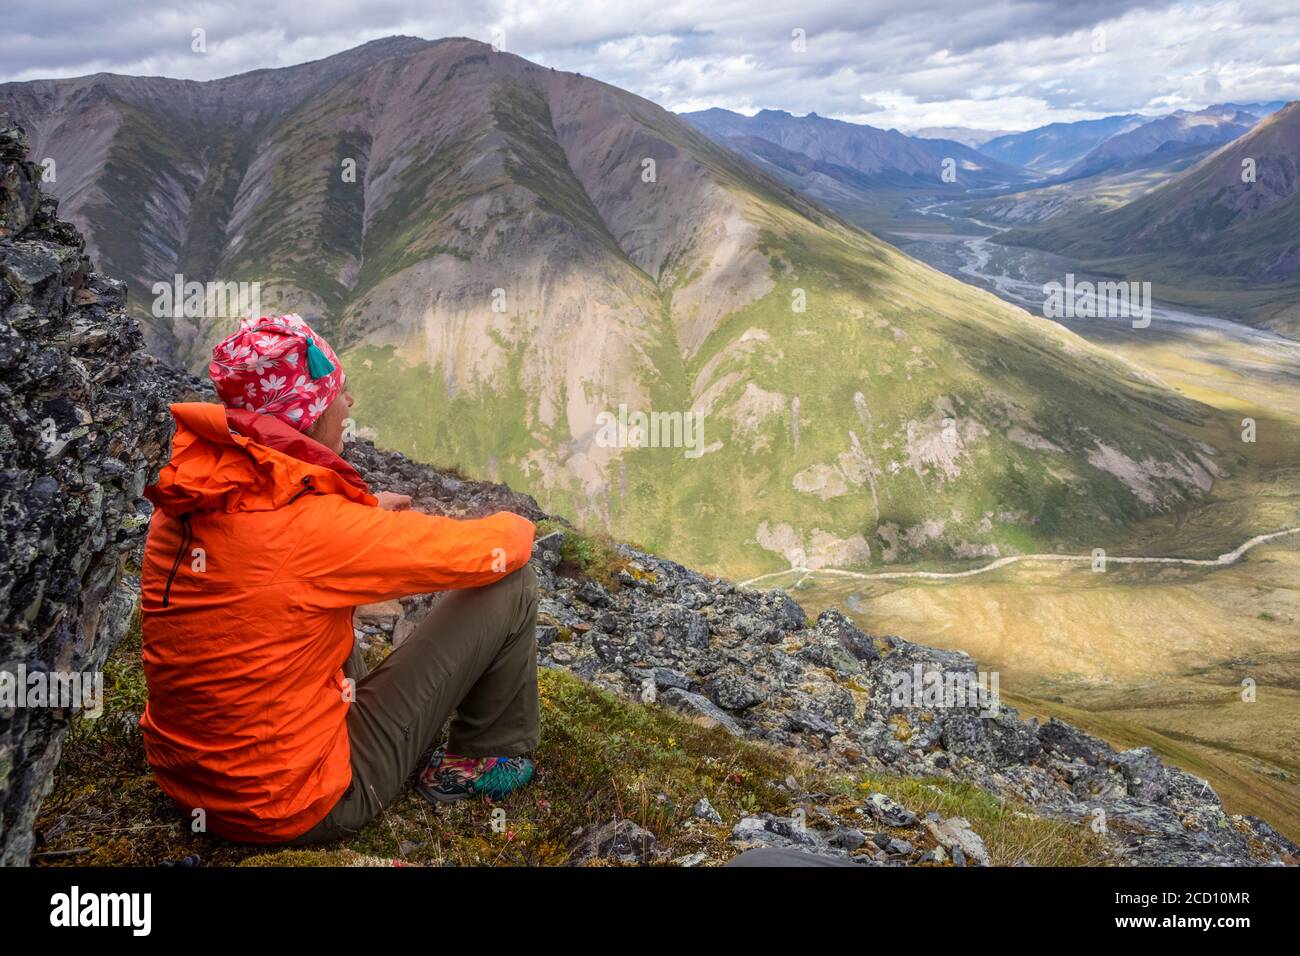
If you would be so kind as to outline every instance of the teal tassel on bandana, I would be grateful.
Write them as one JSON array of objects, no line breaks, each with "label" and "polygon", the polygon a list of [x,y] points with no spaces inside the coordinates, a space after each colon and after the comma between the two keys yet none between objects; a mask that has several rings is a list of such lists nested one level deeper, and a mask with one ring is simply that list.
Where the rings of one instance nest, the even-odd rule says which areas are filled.
[{"label": "teal tassel on bandana", "polygon": [[307,365],[309,373],[313,379],[319,379],[332,373],[336,367],[316,344],[314,340],[309,338],[307,348]]}]

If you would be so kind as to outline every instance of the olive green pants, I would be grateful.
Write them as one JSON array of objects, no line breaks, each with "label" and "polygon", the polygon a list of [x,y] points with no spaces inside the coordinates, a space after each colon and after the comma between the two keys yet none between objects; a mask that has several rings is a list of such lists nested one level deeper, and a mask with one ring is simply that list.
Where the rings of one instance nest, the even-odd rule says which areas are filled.
[{"label": "olive green pants", "polygon": [[351,784],[324,819],[292,843],[309,844],[350,837],[395,801],[452,714],[447,750],[462,756],[519,756],[536,748],[540,736],[535,628],[537,608],[537,579],[532,567],[526,566],[493,584],[444,594],[412,634],[369,674],[358,647],[343,668],[346,676],[356,680],[356,695],[347,716],[352,772]]}]

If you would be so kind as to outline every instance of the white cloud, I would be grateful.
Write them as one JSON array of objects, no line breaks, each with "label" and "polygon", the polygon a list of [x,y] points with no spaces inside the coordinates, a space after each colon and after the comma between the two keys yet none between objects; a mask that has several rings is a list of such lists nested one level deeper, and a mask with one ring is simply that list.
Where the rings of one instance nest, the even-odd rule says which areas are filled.
[{"label": "white cloud", "polygon": [[[547,65],[581,72],[632,90],[676,111],[720,106],[746,112],[772,107],[908,129],[936,125],[1019,128],[1121,112],[1197,108],[1222,101],[1300,98],[1300,7],[1261,0],[1180,3],[1169,0],[1013,0],[995,5],[958,0],[813,0],[779,9],[761,0],[674,0],[634,5],[622,0],[488,0],[474,7],[449,3],[415,4],[391,0],[125,0],[6,0],[5,30],[0,33],[0,68],[8,79],[79,75],[102,70],[207,79],[255,68],[292,65],[397,33],[433,38],[460,35],[489,40],[495,27],[505,31],[506,49]],[[191,53],[190,36],[195,26],[207,30],[208,53]],[[806,51],[791,49],[791,30],[806,31]],[[1104,30],[1105,52],[1093,51],[1097,28]]]}]

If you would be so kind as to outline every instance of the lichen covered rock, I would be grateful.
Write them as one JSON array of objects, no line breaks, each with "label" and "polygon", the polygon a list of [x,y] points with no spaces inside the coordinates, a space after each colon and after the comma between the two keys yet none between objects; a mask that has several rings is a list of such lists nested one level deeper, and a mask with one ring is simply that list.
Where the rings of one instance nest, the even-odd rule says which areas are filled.
[{"label": "lichen covered rock", "polygon": [[[172,428],[167,408],[176,380],[142,352],[142,331],[124,312],[124,285],[93,271],[78,231],[57,218],[57,201],[39,192],[39,167],[25,160],[27,144],[23,132],[0,115],[0,672],[17,677],[55,673],[89,675],[98,670],[130,620],[132,602],[113,599],[121,578],[123,557],[144,535],[149,511],[141,495],[165,458]],[[26,863],[32,846],[31,824],[49,787],[71,710],[12,698],[20,707],[0,707],[0,866]]]}]

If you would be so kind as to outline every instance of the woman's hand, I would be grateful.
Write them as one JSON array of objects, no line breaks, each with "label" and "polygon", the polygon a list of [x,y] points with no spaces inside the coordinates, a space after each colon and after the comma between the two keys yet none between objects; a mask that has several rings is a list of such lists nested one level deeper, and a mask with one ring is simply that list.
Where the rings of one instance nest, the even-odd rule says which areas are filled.
[{"label": "woman's hand", "polygon": [[409,510],[412,505],[412,497],[407,495],[381,491],[376,493],[378,505],[382,510],[396,511]]}]

